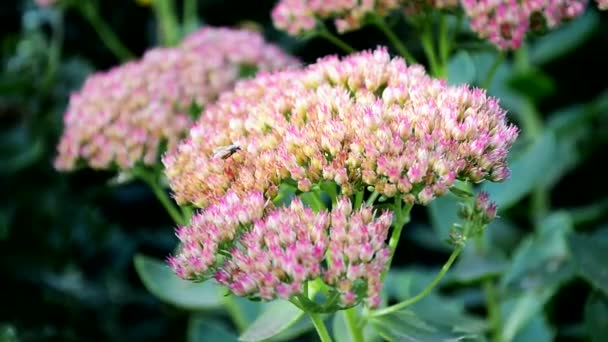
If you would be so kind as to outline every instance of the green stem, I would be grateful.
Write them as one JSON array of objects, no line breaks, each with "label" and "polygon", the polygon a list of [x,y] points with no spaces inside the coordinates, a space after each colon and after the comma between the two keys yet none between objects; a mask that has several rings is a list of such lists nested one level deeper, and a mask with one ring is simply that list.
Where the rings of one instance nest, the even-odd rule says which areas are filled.
[{"label": "green stem", "polygon": [[224,298],[224,306],[229,315],[239,331],[242,332],[248,327],[248,323],[233,297],[232,295],[222,297]]},{"label": "green stem", "polygon": [[123,62],[133,58],[134,55],[128,49],[125,45],[123,45],[117,36],[107,24],[101,18],[98,14],[98,11],[93,2],[89,1],[75,1],[76,7],[80,12],[89,22],[105,45],[119,60]]},{"label": "green stem", "polygon": [[322,342],[331,342],[332,340],[324,323],[322,318],[321,318],[320,314],[316,313],[308,312],[308,314],[310,317]]},{"label": "green stem", "polygon": [[425,25],[420,37],[423,49],[428,60],[430,69],[432,76],[438,77],[445,78],[447,73],[442,70],[441,69],[438,63],[437,57],[435,53],[434,45],[432,35],[432,25]]},{"label": "green stem", "polygon": [[403,202],[400,195],[396,195],[395,198],[394,211],[393,211],[396,215],[395,221],[393,224],[393,230],[390,237],[389,242],[390,256],[386,266],[385,270],[382,274],[381,279],[384,280],[390,268],[400,237],[402,231],[404,226],[409,220],[409,214],[414,204],[408,204],[404,207],[402,207]]},{"label": "green stem", "polygon": [[449,258],[447,262],[443,265],[439,273],[435,277],[432,282],[423,289],[420,293],[413,297],[400,303],[393,305],[383,309],[374,311],[369,315],[372,317],[376,317],[386,315],[391,313],[396,312],[416,303],[417,302],[422,299],[432,291],[444,276],[450,268],[453,263],[461,252],[464,246],[458,246],[452,253]]},{"label": "green stem", "polygon": [[355,195],[355,198],[354,209],[359,209],[361,206],[363,199],[364,193],[363,189],[362,191],[358,191]]},{"label": "green stem", "polygon": [[503,52],[499,52],[496,56],[493,63],[489,69],[484,80],[481,84],[481,88],[488,89],[500,65],[501,65],[505,58],[505,53]]},{"label": "green stem", "polygon": [[439,37],[438,41],[439,55],[442,67],[447,69],[448,61],[449,63],[450,43],[449,36],[449,31],[447,23],[447,15],[443,13],[439,13]]},{"label": "green stem", "polygon": [[341,49],[348,54],[356,52],[356,50],[351,46],[347,43],[323,27],[317,31],[317,35],[326,39]]},{"label": "green stem", "polygon": [[199,24],[198,13],[198,0],[184,0],[183,11],[183,31],[188,33],[193,31],[197,28]]},{"label": "green stem", "polygon": [[351,337],[353,342],[364,342],[364,338],[361,326],[357,323],[358,319],[356,309],[356,307],[354,307],[344,311],[347,326],[350,332]]},{"label": "green stem", "polygon": [[409,51],[407,48],[385,22],[384,18],[378,15],[373,15],[372,19],[372,23],[385,34],[393,46],[399,53],[403,57],[404,57],[409,64],[419,64],[415,58]]},{"label": "green stem", "polygon": [[176,224],[185,226],[186,222],[180,212],[175,206],[165,191],[162,189],[157,181],[157,177],[144,170],[141,170],[133,173],[137,176],[147,184],[152,190],[157,198],[161,203],[169,214]]},{"label": "green stem", "polygon": [[174,6],[174,0],[153,0],[152,3],[158,23],[158,31],[160,39],[163,45],[168,46],[172,46],[177,44],[179,39],[179,29]]},{"label": "green stem", "polygon": [[367,200],[366,202],[366,206],[372,206],[380,194],[378,192],[374,191]]},{"label": "green stem", "polygon": [[497,292],[492,279],[486,279],[483,283],[483,290],[486,300],[487,309],[490,322],[490,331],[493,337],[493,342],[502,342],[502,334],[501,330],[502,325],[501,321],[502,321]]}]

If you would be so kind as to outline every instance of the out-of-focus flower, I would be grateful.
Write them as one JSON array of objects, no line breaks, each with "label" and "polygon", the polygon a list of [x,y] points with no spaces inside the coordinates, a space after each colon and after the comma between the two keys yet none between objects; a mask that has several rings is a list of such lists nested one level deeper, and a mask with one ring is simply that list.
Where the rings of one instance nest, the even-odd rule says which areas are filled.
[{"label": "out-of-focus flower", "polygon": [[209,206],[194,217],[190,226],[178,228],[177,234],[181,242],[179,251],[176,255],[169,258],[169,264],[180,277],[196,280],[207,279],[212,272],[218,283],[226,286],[236,295],[268,300],[279,298],[287,299],[303,293],[305,283],[320,277],[337,292],[337,307],[349,307],[363,301],[370,307],[378,306],[382,287],[381,276],[387,265],[390,253],[385,242],[392,219],[391,213],[385,213],[375,218],[371,208],[353,209],[349,200],[342,197],[330,213],[324,212],[315,213],[296,197],[288,207],[274,208],[266,206],[261,193],[256,192],[240,199],[233,193],[227,194],[218,204]]},{"label": "out-of-focus flower", "polygon": [[318,20],[334,19],[334,23],[338,31],[342,33],[360,28],[363,24],[366,15],[373,13],[383,16],[395,9],[399,8],[400,0],[355,1],[349,0],[317,0],[313,1],[305,0],[282,0],[275,7],[272,12],[272,16],[275,26],[280,29],[284,30],[293,35],[298,35],[313,30],[316,26]]},{"label": "out-of-focus flower", "polygon": [[598,8],[601,10],[608,10],[608,0],[596,0],[597,4],[598,4]]},{"label": "out-of-focus flower", "polygon": [[[427,203],[446,192],[457,178],[478,182],[485,179],[497,181],[507,178],[506,155],[517,135],[517,127],[507,124],[505,111],[481,89],[447,86],[444,81],[430,78],[420,66],[407,66],[402,58],[391,59],[385,48],[352,55],[341,60],[336,57],[327,57],[301,71],[293,70],[263,75],[239,83],[234,91],[222,94],[217,103],[207,108],[201,120],[192,129],[188,138],[176,149],[164,157],[167,177],[178,203],[192,203],[201,207],[214,202],[229,190],[242,194],[260,190],[268,198],[273,198],[281,181],[289,179],[295,181],[301,191],[309,191],[313,185],[323,180],[336,182],[345,196],[369,188],[390,198],[399,193],[408,202]],[[226,159],[213,158],[215,148],[237,143],[241,149]]]},{"label": "out-of-focus flower", "polygon": [[54,5],[57,1],[58,0],[35,0],[36,5],[40,6],[41,7],[50,7]]},{"label": "out-of-focus flower", "polygon": [[88,78],[81,90],[72,94],[64,119],[65,129],[58,147],[59,154],[55,162],[56,169],[73,170],[80,161],[94,169],[108,169],[114,167],[129,169],[140,163],[147,165],[156,165],[163,143],[171,150],[193,124],[189,111],[193,104],[204,107],[216,99],[221,92],[231,88],[236,80],[247,74],[295,65],[296,61],[274,46],[265,42],[260,34],[249,31],[206,27],[188,36],[182,44],[175,48],[156,48],[148,51],[141,60],[133,61],[104,72],[97,73]]},{"label": "out-of-focus flower", "polygon": [[586,2],[582,0],[543,0],[521,1],[516,0],[500,1],[476,0],[461,0],[461,4],[470,21],[471,28],[482,38],[487,39],[497,47],[502,50],[515,49],[520,47],[527,33],[532,30],[547,29],[555,28],[563,22],[577,17],[582,14],[586,6]]}]

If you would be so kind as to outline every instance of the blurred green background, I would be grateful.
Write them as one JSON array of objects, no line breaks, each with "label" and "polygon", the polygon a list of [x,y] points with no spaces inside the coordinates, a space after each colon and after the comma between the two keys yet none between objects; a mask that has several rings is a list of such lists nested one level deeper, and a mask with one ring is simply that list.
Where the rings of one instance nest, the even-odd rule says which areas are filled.
[{"label": "blurred green background", "polygon": [[[1,40],[0,111],[0,341],[15,335],[22,341],[56,340],[61,341],[160,341],[185,339],[188,313],[161,302],[145,289],[134,270],[132,259],[137,252],[163,259],[176,245],[172,222],[147,188],[139,183],[110,187],[106,184],[113,174],[84,170],[71,174],[57,173],[52,166],[56,144],[62,130],[62,116],[71,91],[76,91],[89,73],[116,65],[118,61],[101,42],[87,21],[75,11],[37,8],[32,1],[3,0],[0,4]],[[501,213],[510,233],[494,238],[506,258],[513,257],[517,245],[539,235],[538,221],[559,211],[568,214],[576,231],[595,234],[602,239],[608,237],[608,181],[604,167],[608,134],[608,15],[593,10],[594,17],[568,36],[554,36],[543,46],[540,38],[528,50],[534,67],[514,73],[505,70],[495,78],[490,91],[501,98],[518,124],[523,122],[527,105],[533,106],[547,124],[536,136],[524,131],[522,146],[535,144],[545,132],[552,131],[555,139],[548,160],[540,164],[523,165],[518,177],[538,174],[509,204],[509,210]],[[340,50],[322,40],[296,40],[274,30],[269,17],[274,1],[206,1],[199,1],[199,13],[203,23],[211,25],[241,25],[248,20],[257,23],[266,36],[306,62]],[[585,310],[599,310],[592,315],[608,325],[608,306],[585,304],[595,286],[579,277],[571,277],[564,281],[541,307],[556,339],[564,341],[589,339],[589,317],[585,318]],[[130,50],[139,55],[155,43],[155,21],[150,9],[126,0],[100,0],[100,14]],[[414,209],[412,227],[396,257],[396,264],[403,267],[440,265],[447,255],[430,227],[444,214],[439,203],[428,212],[423,208]],[[371,48],[386,42],[379,32],[367,28],[347,35],[343,38],[357,48]],[[543,185],[549,206],[543,214],[535,211],[534,188]],[[484,314],[480,301],[474,298],[466,303],[471,312]],[[454,281],[444,291],[458,291],[463,282]],[[543,176],[551,178],[549,186],[541,184]],[[600,292],[600,303],[606,304],[606,293]],[[479,68],[477,80],[484,75]],[[407,31],[400,34],[408,41]]]}]

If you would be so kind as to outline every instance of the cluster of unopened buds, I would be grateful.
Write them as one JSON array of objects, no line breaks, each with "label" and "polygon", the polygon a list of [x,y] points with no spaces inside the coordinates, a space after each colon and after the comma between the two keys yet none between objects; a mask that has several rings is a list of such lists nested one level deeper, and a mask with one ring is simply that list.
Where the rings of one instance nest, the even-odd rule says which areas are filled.
[{"label": "cluster of unopened buds", "polygon": [[[168,261],[178,275],[187,279],[200,280],[213,277],[237,295],[266,300],[301,296],[306,282],[319,278],[336,293],[336,308],[344,308],[362,302],[371,307],[379,306],[382,278],[392,255],[386,240],[396,212],[373,210],[373,197],[394,198],[397,205],[418,203],[425,204],[448,191],[457,179],[479,182],[484,180],[499,181],[507,178],[506,154],[518,134],[517,128],[507,123],[505,111],[482,90],[463,86],[454,87],[428,76],[421,66],[407,66],[402,58],[391,58],[384,48],[343,57],[327,57],[303,69],[268,73],[238,83],[233,91],[222,94],[216,103],[210,105],[179,146],[164,156],[165,172],[177,202],[203,208],[189,223],[176,231],[182,247]],[[321,184],[331,184],[336,187],[328,209],[313,210],[296,197],[285,207],[277,206],[274,201],[284,184],[293,184],[296,193],[317,193]],[[367,205],[355,199],[366,193],[372,198]]]}]

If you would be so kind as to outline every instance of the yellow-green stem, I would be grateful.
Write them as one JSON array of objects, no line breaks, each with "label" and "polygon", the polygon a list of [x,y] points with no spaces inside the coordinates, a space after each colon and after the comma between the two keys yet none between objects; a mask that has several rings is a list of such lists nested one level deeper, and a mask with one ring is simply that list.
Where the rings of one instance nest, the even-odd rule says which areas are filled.
[{"label": "yellow-green stem", "polygon": [[324,342],[331,342],[332,340],[325,325],[321,316],[317,313],[308,312],[308,314],[312,321],[318,334],[321,341]]},{"label": "yellow-green stem", "polygon": [[351,337],[353,342],[364,342],[364,338],[361,325],[358,322],[358,318],[356,306],[351,308],[344,311],[347,326],[350,332]]},{"label": "yellow-green stem", "polygon": [[162,45],[168,46],[172,46],[177,44],[179,40],[179,28],[174,6],[174,0],[153,0],[152,3],[158,24],[158,28],[157,29]]},{"label": "yellow-green stem", "polygon": [[199,22],[198,17],[198,0],[184,0],[183,11],[183,32],[188,33],[194,31],[198,26]]},{"label": "yellow-green stem", "polygon": [[461,252],[464,246],[458,246],[452,253],[449,258],[447,262],[443,265],[439,273],[435,277],[432,282],[423,289],[420,293],[413,297],[400,303],[390,306],[386,308],[374,311],[370,313],[370,317],[376,317],[386,315],[391,313],[396,312],[416,303],[427,295],[434,289],[450,268],[453,263]]}]

